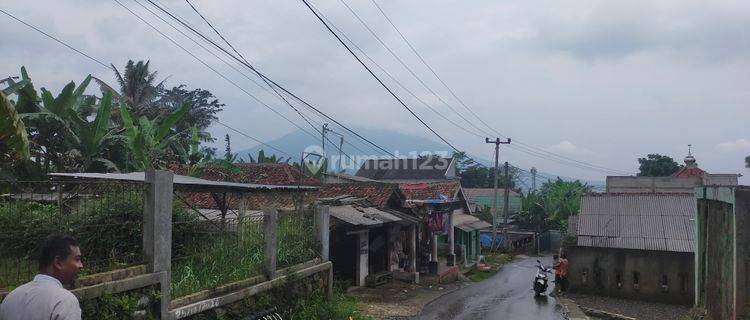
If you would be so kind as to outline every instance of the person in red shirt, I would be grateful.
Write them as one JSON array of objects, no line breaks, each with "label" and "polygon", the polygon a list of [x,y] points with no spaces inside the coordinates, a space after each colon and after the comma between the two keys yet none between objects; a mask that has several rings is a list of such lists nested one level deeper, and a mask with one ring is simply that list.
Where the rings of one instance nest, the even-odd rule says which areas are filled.
[{"label": "person in red shirt", "polygon": [[563,252],[558,260],[557,258],[553,268],[555,270],[555,274],[556,290],[562,292],[567,292],[567,284],[568,264],[567,253]]}]

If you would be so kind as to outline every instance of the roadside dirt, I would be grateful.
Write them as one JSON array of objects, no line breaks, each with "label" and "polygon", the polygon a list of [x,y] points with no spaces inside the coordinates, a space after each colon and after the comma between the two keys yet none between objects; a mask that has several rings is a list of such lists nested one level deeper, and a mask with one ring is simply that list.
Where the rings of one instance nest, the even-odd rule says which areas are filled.
[{"label": "roadside dirt", "polygon": [[421,312],[425,305],[443,295],[474,283],[467,280],[462,281],[460,280],[454,283],[429,286],[410,284],[397,281],[375,288],[354,288],[346,294],[357,298],[360,302],[360,310],[364,313],[371,316],[376,320],[384,320],[405,319],[415,316]]}]

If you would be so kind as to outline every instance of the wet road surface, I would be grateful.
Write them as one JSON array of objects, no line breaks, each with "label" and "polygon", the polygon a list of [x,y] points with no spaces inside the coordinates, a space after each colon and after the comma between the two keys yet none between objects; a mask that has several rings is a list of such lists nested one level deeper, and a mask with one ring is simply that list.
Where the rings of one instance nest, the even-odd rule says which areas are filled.
[{"label": "wet road surface", "polygon": [[[537,270],[535,266],[538,258],[545,266],[552,266],[552,256],[544,257],[520,257],[510,263],[503,266],[500,272],[490,278],[478,283],[443,296],[427,305],[418,316],[412,319],[501,319],[505,320],[520,319],[536,319],[540,320],[555,319],[564,319],[561,308],[557,305],[554,297],[545,296],[535,297],[532,288],[532,283]],[[551,282],[547,292],[551,292],[555,286]],[[550,275],[550,280],[554,279],[554,275]]]}]

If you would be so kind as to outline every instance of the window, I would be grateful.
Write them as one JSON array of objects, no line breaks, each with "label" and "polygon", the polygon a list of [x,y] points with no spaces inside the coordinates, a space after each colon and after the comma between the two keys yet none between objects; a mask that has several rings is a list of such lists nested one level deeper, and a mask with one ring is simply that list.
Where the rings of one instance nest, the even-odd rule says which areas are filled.
[{"label": "window", "polygon": [[621,270],[615,270],[615,284],[618,289],[621,289],[623,286],[623,274]]},{"label": "window", "polygon": [[689,280],[688,275],[684,274],[680,274],[679,276],[680,284],[680,292],[684,293],[688,292]]},{"label": "window", "polygon": [[636,271],[637,272],[633,272],[633,287],[635,290],[639,290],[640,286],[640,273]]},{"label": "window", "polygon": [[662,274],[661,277],[660,285],[661,289],[662,292],[665,293],[669,291],[668,281],[668,277],[666,274]]}]

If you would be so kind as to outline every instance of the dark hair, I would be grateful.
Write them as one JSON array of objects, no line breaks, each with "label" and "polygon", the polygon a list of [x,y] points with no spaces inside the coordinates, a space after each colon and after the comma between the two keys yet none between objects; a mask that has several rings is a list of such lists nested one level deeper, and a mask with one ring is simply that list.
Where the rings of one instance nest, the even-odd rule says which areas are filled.
[{"label": "dark hair", "polygon": [[557,254],[555,254],[554,256],[553,254],[553,259],[558,259],[559,258]]},{"label": "dark hair", "polygon": [[566,259],[567,259],[567,255],[564,251],[562,254],[561,252],[561,258]]},{"label": "dark hair", "polygon": [[56,257],[60,257],[62,259],[67,259],[72,252],[71,247],[78,247],[79,245],[77,241],[71,236],[60,234],[56,234],[48,237],[45,241],[40,251],[38,262],[39,269],[42,270],[50,266]]}]

